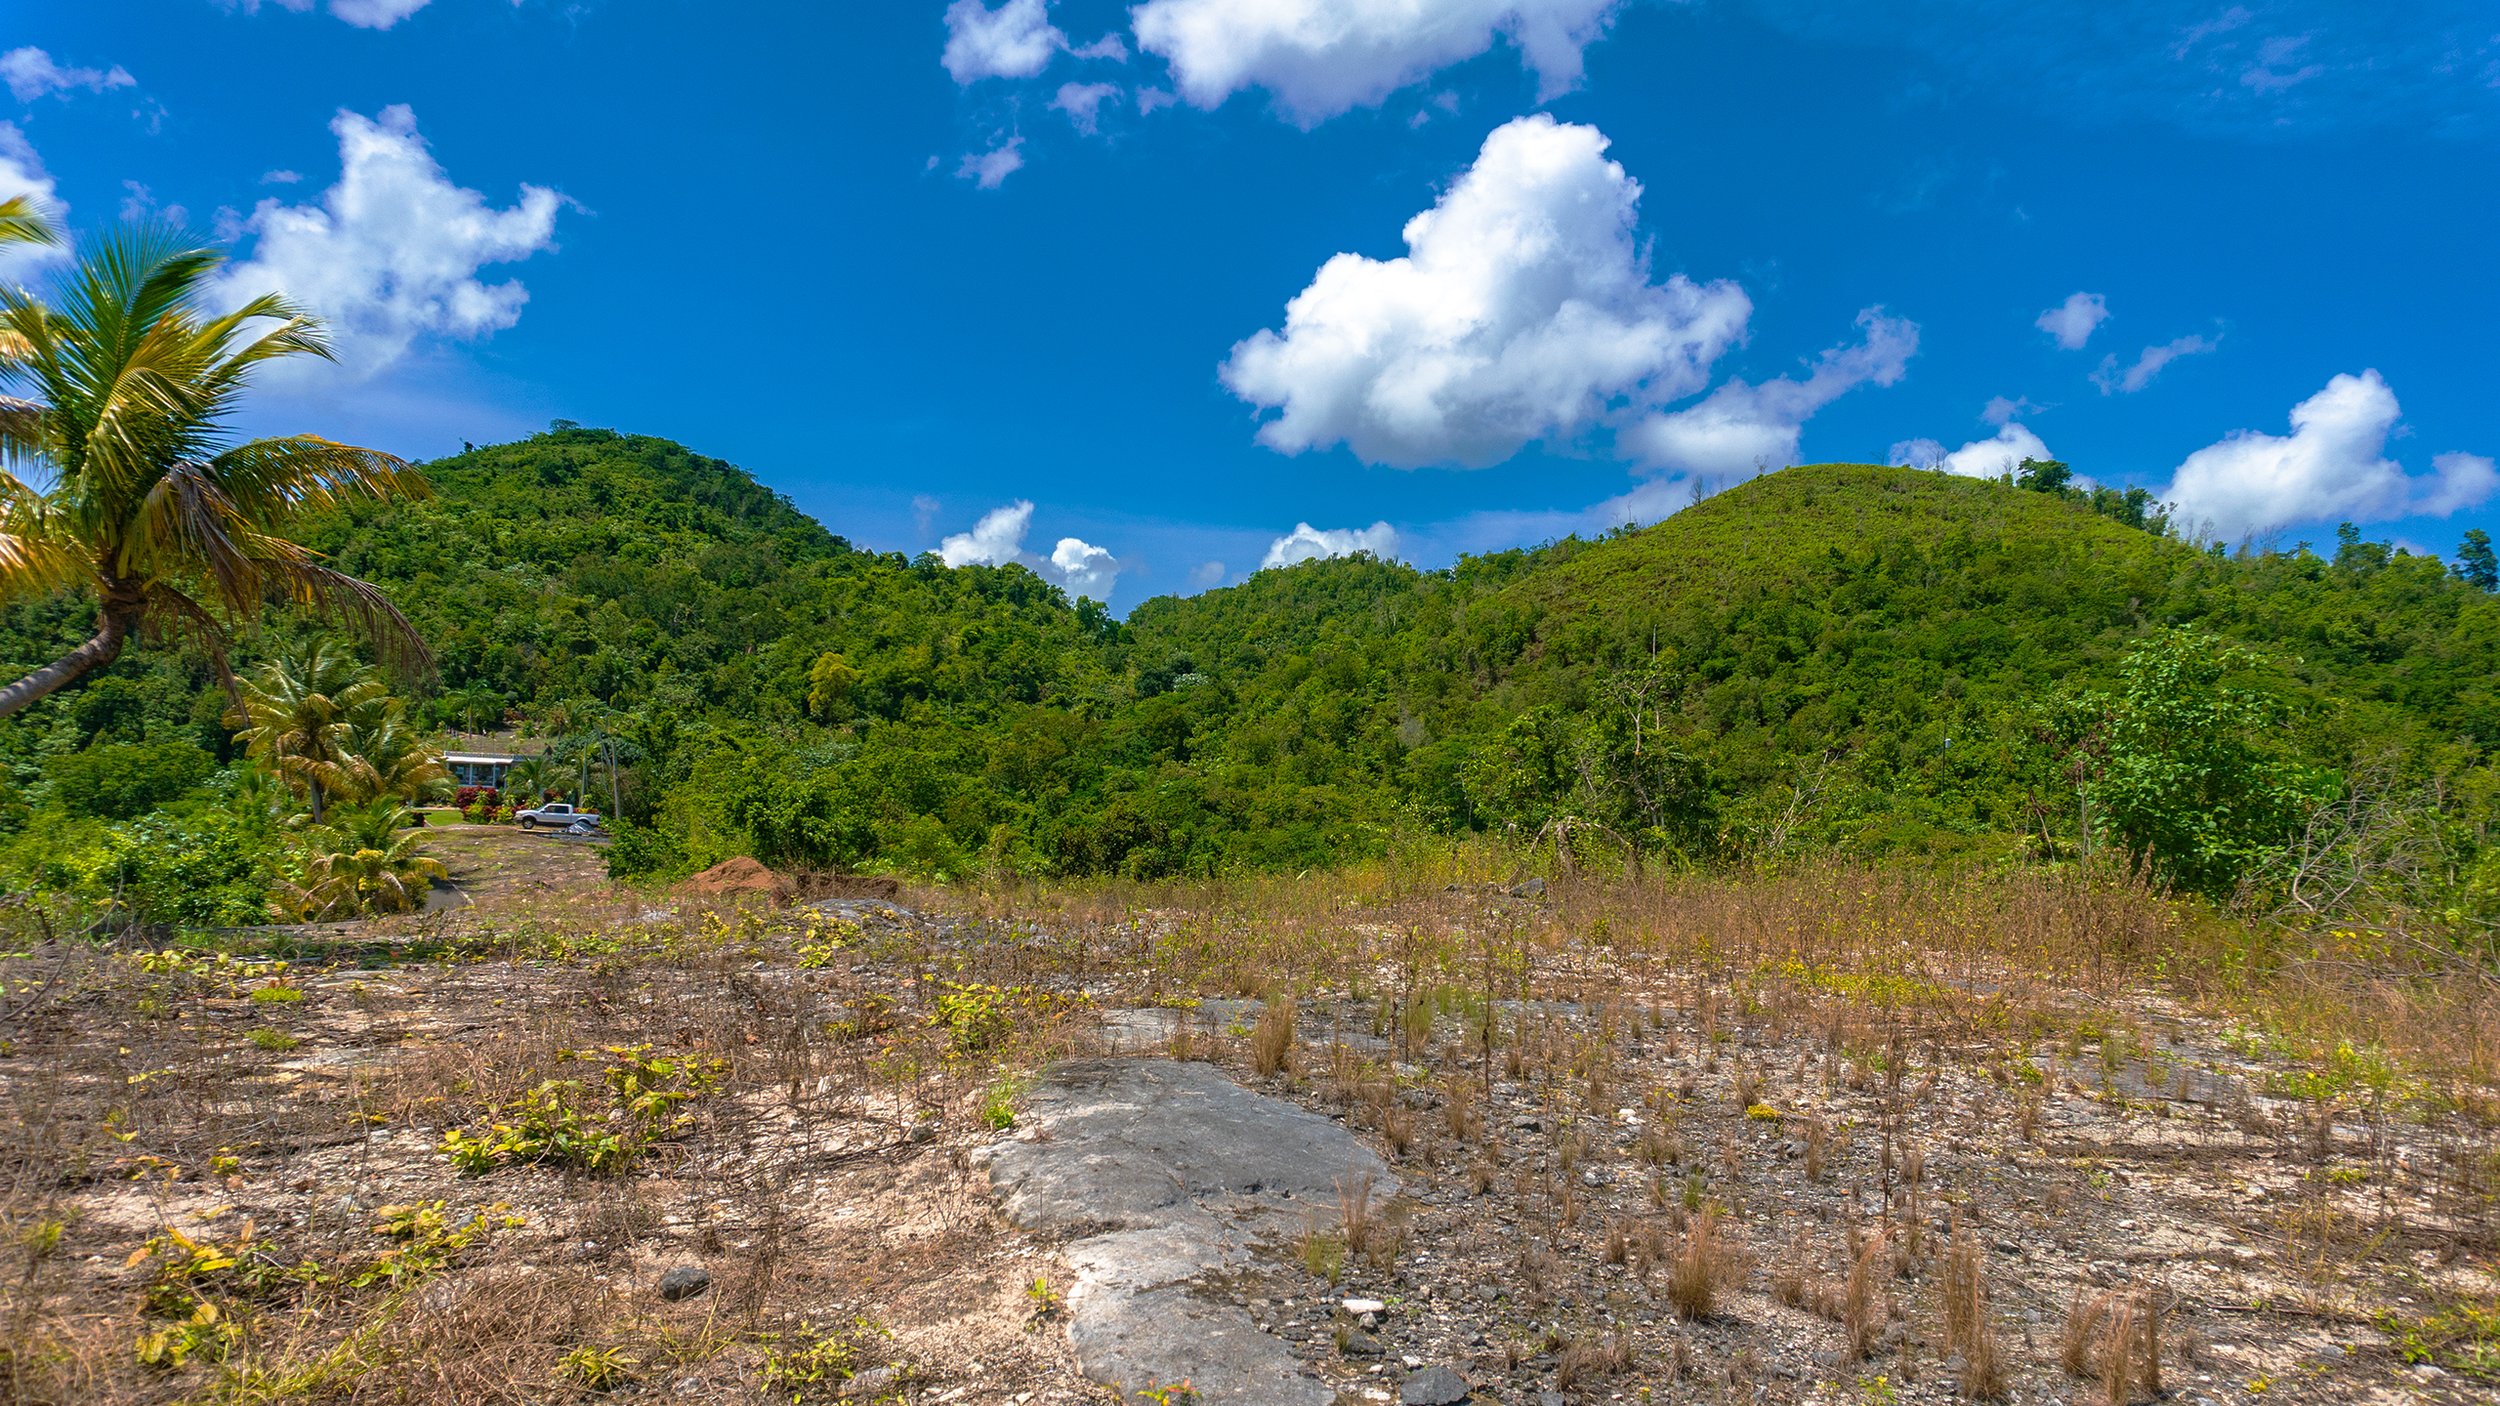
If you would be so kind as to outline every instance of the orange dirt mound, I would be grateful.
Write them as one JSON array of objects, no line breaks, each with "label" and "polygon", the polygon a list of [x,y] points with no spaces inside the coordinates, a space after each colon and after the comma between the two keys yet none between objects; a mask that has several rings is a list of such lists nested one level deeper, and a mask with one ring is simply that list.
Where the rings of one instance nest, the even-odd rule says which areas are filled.
[{"label": "orange dirt mound", "polygon": [[681,892],[696,897],[724,897],[748,894],[768,895],[776,899],[786,898],[790,888],[789,880],[751,857],[740,856],[725,861],[690,878],[680,885]]}]

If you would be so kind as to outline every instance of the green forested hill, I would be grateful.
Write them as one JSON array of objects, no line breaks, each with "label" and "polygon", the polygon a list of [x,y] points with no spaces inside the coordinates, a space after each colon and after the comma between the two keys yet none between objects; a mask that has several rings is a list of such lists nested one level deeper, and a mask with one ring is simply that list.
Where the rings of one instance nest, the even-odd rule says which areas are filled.
[{"label": "green forested hill", "polygon": [[[736,469],[658,440],[567,429],[427,465],[439,498],[320,523],[311,540],[346,570],[383,584],[436,647],[435,669],[404,685],[438,724],[502,722],[617,740],[625,827],[617,862],[635,872],[677,872],[731,855],[929,872],[1194,873],[1331,864],[1434,832],[1562,836],[1591,857],[1628,848],[1698,860],[1817,846],[1874,854],[2058,855],[2077,843],[2076,781],[2100,765],[2132,652],[2183,629],[2247,646],[2200,688],[2248,701],[2265,716],[2249,754],[2322,797],[2356,769],[2406,788],[2437,781],[2441,823],[2472,860],[2499,726],[2500,603],[2435,561],[2347,536],[2330,551],[2229,555],[2166,535],[2138,501],[1866,465],[1797,467],[1740,485],[1651,528],[1472,558],[1437,573],[1361,558],[1311,562],[1193,598],[1148,600],[1119,623],[1018,568],[965,568],[857,550]],[[0,827],[58,806],[65,758],[101,746],[189,746],[228,759],[202,661],[140,651],[106,678],[0,726]],[[78,633],[78,611],[36,604],[0,612],[0,662],[36,661]]]}]

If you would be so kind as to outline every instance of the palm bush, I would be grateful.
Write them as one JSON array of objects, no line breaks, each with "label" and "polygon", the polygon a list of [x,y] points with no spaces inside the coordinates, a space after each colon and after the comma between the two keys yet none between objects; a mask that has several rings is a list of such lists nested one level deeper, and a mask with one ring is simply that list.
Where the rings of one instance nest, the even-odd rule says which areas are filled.
[{"label": "palm bush", "polygon": [[322,921],[410,911],[419,907],[432,881],[449,877],[443,863],[421,852],[418,833],[408,829],[415,817],[403,806],[388,800],[361,806],[343,806],[332,811],[329,822],[305,828],[301,881],[282,886],[281,904],[301,921]]}]

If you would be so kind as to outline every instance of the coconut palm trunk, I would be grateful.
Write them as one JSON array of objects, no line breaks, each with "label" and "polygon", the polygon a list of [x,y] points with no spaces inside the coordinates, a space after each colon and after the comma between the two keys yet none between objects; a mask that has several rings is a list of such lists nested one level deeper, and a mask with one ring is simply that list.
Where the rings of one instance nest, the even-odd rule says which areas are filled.
[{"label": "coconut palm trunk", "polygon": [[145,592],[129,582],[113,582],[103,589],[94,635],[61,658],[0,689],[0,719],[12,716],[40,699],[116,661],[145,614]]}]

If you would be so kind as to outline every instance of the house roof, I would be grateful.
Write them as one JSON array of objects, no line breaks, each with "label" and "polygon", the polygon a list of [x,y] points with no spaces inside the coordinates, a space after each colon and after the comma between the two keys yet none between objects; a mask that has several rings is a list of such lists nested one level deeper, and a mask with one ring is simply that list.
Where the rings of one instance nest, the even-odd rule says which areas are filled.
[{"label": "house roof", "polygon": [[492,764],[511,765],[520,759],[513,755],[505,754],[446,752],[443,757],[445,764]]}]

